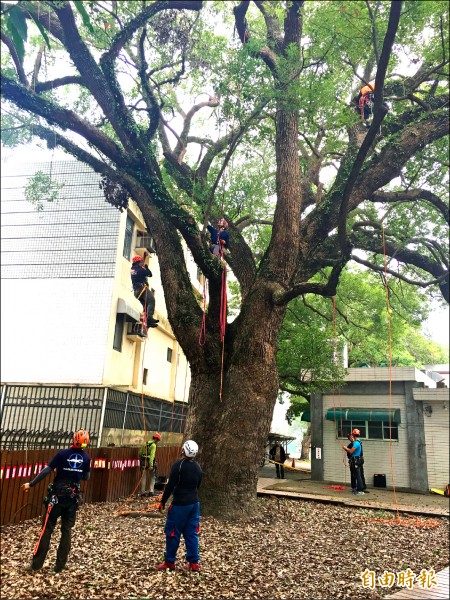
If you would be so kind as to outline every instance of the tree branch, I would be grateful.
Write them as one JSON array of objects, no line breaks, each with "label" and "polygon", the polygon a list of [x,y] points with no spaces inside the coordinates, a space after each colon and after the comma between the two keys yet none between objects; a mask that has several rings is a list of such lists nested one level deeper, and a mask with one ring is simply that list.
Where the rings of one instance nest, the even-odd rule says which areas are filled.
[{"label": "tree branch", "polygon": [[362,168],[363,164],[375,138],[380,125],[388,111],[387,106],[383,104],[383,90],[386,73],[399,22],[402,5],[402,0],[391,0],[391,6],[387,31],[385,36],[375,81],[374,104],[374,117],[371,125],[358,152],[345,186],[342,197],[338,220],[338,238],[342,253],[344,254],[346,245],[346,225],[348,210],[349,200],[355,186],[357,178]]},{"label": "tree branch", "polygon": [[[125,105],[123,95],[118,87],[114,71],[102,71],[81,37],[69,2],[65,2],[61,7],[53,3],[54,9],[60,21],[64,34],[64,43],[86,86],[90,91],[108,119],[126,150],[133,154],[140,149],[142,158],[146,157],[145,149],[139,136],[137,127]],[[148,168],[153,169],[149,163]]]},{"label": "tree branch", "polygon": [[110,159],[121,164],[127,163],[126,159],[121,150],[114,142],[93,126],[79,117],[73,112],[67,109],[62,108],[52,101],[44,99],[6,76],[2,74],[1,79],[1,93],[4,98],[11,101],[19,107],[28,112],[41,116],[50,124],[59,126],[63,130],[68,129],[80,135],[95,146]]},{"label": "tree branch", "polygon": [[412,189],[408,190],[395,192],[377,191],[372,194],[368,199],[373,202],[393,203],[402,202],[415,202],[421,199],[431,203],[443,216],[447,224],[449,224],[449,207],[440,197],[428,190],[424,189]]},{"label": "tree branch", "polygon": [[147,21],[160,11],[169,9],[182,10],[191,10],[198,11],[202,8],[203,0],[160,0],[143,8],[139,14],[128,22],[126,26],[114,36],[113,40],[110,47],[102,56],[100,62],[102,68],[107,67],[108,72],[112,64],[118,56],[120,52],[136,31],[145,25]]},{"label": "tree branch", "polygon": [[1,34],[1,41],[6,45],[10,52],[11,57],[15,66],[16,70],[19,80],[24,86],[28,87],[29,83],[26,75],[24,69],[23,64],[20,59],[14,44],[10,38],[2,31]]},{"label": "tree branch", "polygon": [[67,76],[44,82],[36,82],[34,89],[35,93],[39,93],[57,88],[66,85],[72,84],[85,85],[82,78],[78,75],[69,75]]},{"label": "tree branch", "polygon": [[339,261],[332,269],[327,282],[325,284],[313,282],[302,282],[293,286],[288,290],[284,292],[279,291],[273,294],[273,300],[275,305],[279,306],[284,305],[296,297],[310,293],[327,297],[335,296],[340,275],[345,265],[346,261]]}]

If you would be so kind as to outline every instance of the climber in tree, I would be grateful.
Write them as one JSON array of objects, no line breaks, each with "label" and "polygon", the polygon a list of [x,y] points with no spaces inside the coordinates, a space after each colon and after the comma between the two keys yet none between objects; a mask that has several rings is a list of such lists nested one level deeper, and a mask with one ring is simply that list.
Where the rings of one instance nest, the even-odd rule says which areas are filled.
[{"label": "climber in tree", "polygon": [[229,247],[229,243],[228,222],[224,218],[218,219],[217,229],[209,224],[207,228],[211,235],[210,250],[216,257],[220,257],[221,252],[221,248],[228,249]]},{"label": "climber in tree", "polygon": [[373,110],[373,102],[374,98],[375,82],[373,81],[368,84],[362,87],[357,98],[357,111],[360,115],[363,122],[366,127],[370,127],[370,121]]}]

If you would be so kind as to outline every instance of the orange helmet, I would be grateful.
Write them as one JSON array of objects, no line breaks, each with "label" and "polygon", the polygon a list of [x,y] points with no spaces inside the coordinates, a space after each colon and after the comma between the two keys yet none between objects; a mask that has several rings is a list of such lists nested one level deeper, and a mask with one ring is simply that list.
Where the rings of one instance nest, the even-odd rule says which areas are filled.
[{"label": "orange helmet", "polygon": [[90,438],[89,433],[82,429],[74,433],[73,440],[73,446],[78,449],[80,449],[84,448],[89,444]]},{"label": "orange helmet", "polygon": [[142,261],[144,259],[141,256],[137,255],[132,258],[132,263],[134,264]]},{"label": "orange helmet", "polygon": [[355,435],[360,436],[360,430],[356,428],[355,427],[352,431],[352,435]]},{"label": "orange helmet", "polygon": [[159,441],[161,441],[161,435],[157,432],[156,432],[153,434],[153,438]]}]

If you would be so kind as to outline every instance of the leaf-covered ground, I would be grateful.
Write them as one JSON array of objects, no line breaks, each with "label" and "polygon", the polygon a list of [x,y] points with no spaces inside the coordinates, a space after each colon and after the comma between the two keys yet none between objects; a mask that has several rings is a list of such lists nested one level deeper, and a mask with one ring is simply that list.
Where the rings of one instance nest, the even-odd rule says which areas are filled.
[{"label": "leaf-covered ground", "polygon": [[[448,519],[441,518],[439,528],[402,527],[374,520],[393,516],[386,513],[310,502],[272,499],[259,499],[260,514],[247,524],[229,524],[210,518],[202,519],[201,544],[202,574],[186,573],[180,570],[165,573],[154,571],[153,566],[162,559],[164,549],[163,518],[145,518],[115,517],[114,512],[118,505],[113,503],[84,505],[79,511],[68,568],[58,575],[53,571],[59,528],[55,529],[47,562],[42,570],[33,574],[26,571],[40,528],[38,519],[3,528],[1,561],[2,573],[1,598],[120,599],[144,598],[185,599],[266,599],[379,598],[393,593],[400,588],[385,589],[376,584],[375,590],[363,589],[360,574],[367,568],[379,576],[385,571],[396,573],[409,568],[418,575],[422,569],[438,571],[448,565]],[[134,510],[146,506],[145,499],[132,502]],[[180,566],[184,558],[183,541],[178,556]]]}]

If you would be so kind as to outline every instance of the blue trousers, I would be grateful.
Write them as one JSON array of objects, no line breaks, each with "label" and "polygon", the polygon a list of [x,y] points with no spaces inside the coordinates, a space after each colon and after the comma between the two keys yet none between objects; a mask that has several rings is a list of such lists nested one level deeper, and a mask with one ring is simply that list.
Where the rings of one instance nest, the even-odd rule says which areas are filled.
[{"label": "blue trousers", "polygon": [[181,535],[183,535],[186,548],[186,560],[190,563],[198,563],[200,558],[198,547],[199,534],[200,512],[200,502],[184,506],[170,504],[168,511],[164,532],[166,535],[166,551],[164,557],[167,562],[175,563],[177,551],[180,543]]}]

